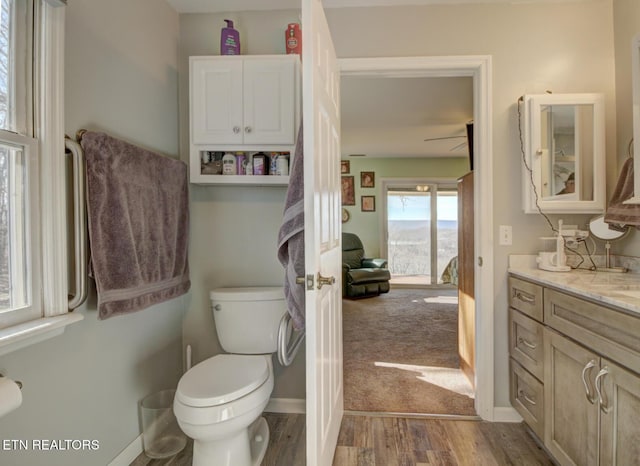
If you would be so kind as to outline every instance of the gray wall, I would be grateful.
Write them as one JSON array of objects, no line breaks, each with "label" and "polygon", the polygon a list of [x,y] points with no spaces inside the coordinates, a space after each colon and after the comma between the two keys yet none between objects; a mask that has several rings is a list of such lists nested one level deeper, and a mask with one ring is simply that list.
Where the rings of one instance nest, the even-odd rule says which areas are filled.
[{"label": "gray wall", "polygon": [[[454,5],[328,9],[326,13],[338,58],[400,56],[489,55],[493,57],[493,151],[495,254],[495,401],[497,406],[508,406],[507,321],[506,279],[508,255],[512,253],[534,253],[541,247],[538,237],[550,234],[545,222],[540,216],[523,214],[521,210],[521,160],[519,147],[516,102],[521,95],[528,93],[542,93],[549,89],[556,93],[600,92],[605,94],[607,135],[608,179],[615,177],[616,166],[613,13],[611,2],[596,0],[576,3]],[[246,54],[283,53],[282,35],[287,22],[299,19],[296,11],[240,13],[227,15],[181,15],[180,94],[181,150],[186,155],[188,142],[187,83],[186,59],[189,54],[218,54],[218,34],[224,17],[233,19],[241,34],[243,50]],[[251,193],[243,188],[193,188],[194,223],[202,238],[193,238],[195,249],[211,248],[211,237],[231,247],[239,241],[223,237],[230,216],[237,212],[257,212],[257,204],[268,202],[257,198],[267,193],[273,203],[265,214],[274,221],[259,227],[266,244],[273,244],[283,197],[265,189]],[[194,285],[193,298],[184,327],[185,343],[192,341],[201,344],[198,360],[219,351],[216,341],[206,341],[213,329],[206,302],[206,290],[210,287],[242,281],[243,272],[236,267],[226,270],[220,264],[233,263],[235,255],[223,247],[207,256],[200,257],[194,265],[202,282]],[[272,253],[250,257],[252,267],[244,267],[252,281],[260,278],[254,267],[275,272],[268,280],[278,281],[282,273]],[[292,368],[286,384],[277,379],[275,394],[281,397],[285,384],[288,392],[304,397],[304,371],[300,365]],[[497,246],[497,225],[513,225],[514,244],[510,247]],[[588,216],[563,216],[566,223],[586,224]]]},{"label": "gray wall", "polygon": [[[613,1],[615,41],[616,117],[617,127],[617,169],[621,168],[627,155],[628,142],[633,138],[631,56],[631,42],[633,37],[640,32],[640,3],[635,0],[617,0]],[[640,256],[640,235],[636,229],[632,229],[631,235],[621,241],[612,244],[612,250],[621,254],[635,256]],[[616,183],[614,177],[612,183]]]},{"label": "gray wall", "polygon": [[[0,357],[0,369],[23,382],[23,403],[20,408],[0,419],[0,439],[30,440],[38,439],[87,439],[99,441],[99,449],[91,452],[70,452],[0,451],[0,463],[13,466],[106,465],[140,434],[138,411],[138,403],[145,395],[164,388],[175,388],[182,371],[182,321],[189,297],[182,297],[133,314],[104,321],[97,321],[95,289],[91,289],[88,303],[79,310],[85,317],[83,321],[69,326],[63,335]],[[80,128],[101,130],[168,155],[176,156],[178,147],[177,66],[178,15],[162,0],[141,0],[134,2],[123,0],[85,0],[68,2],[66,32],[65,127],[68,135]]]},{"label": "gray wall", "polygon": [[[494,266],[495,406],[508,406],[507,286],[506,281],[508,255],[512,253],[535,253],[541,246],[538,237],[551,234],[541,216],[523,214],[521,208],[521,159],[519,146],[516,101],[522,94],[543,93],[548,89],[556,93],[583,92],[604,92],[606,108],[608,170],[615,169],[615,95],[612,16],[611,2],[595,0],[575,3],[497,4],[351,9],[334,9],[326,12],[334,43],[339,57],[474,55],[492,55],[493,98],[491,103],[493,115],[493,155]],[[513,225],[513,246],[499,246],[497,240],[498,225]],[[585,225],[588,216],[563,216],[566,222]],[[558,216],[551,216],[557,222]]]},{"label": "gray wall", "polygon": [[[223,351],[219,345],[211,312],[208,294],[212,288],[227,286],[281,286],[283,282],[283,269],[276,257],[277,234],[282,218],[286,187],[263,187],[205,186],[191,185],[191,248],[190,263],[192,278],[192,298],[184,323],[184,344],[192,346],[193,364]],[[180,114],[180,144],[183,160],[187,160],[189,148],[188,57],[194,55],[219,55],[220,29],[225,25],[223,18],[232,19],[241,36],[242,54],[284,54],[284,32],[288,23],[298,21],[298,11],[215,14],[180,14],[179,88]],[[305,398],[304,349],[297,356],[291,367],[282,368],[274,357],[276,380],[272,396],[279,398]]]}]

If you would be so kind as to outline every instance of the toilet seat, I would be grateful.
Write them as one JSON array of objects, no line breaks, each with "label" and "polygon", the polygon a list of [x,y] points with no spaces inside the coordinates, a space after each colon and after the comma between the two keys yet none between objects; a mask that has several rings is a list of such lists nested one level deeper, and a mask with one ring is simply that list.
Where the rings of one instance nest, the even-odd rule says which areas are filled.
[{"label": "toilet seat", "polygon": [[267,358],[263,355],[249,355],[221,354],[201,362],[186,372],[180,380],[176,392],[176,398],[184,405],[195,407],[211,407],[229,403],[244,396],[260,387],[269,378],[270,370]]}]

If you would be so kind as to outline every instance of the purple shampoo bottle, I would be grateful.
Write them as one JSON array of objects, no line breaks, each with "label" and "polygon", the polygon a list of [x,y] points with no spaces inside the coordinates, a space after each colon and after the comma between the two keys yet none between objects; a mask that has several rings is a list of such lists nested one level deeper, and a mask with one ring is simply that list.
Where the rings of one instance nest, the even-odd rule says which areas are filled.
[{"label": "purple shampoo bottle", "polygon": [[225,19],[227,26],[223,28],[221,32],[220,53],[222,55],[240,55],[240,42],[239,33],[233,26],[233,21]]}]

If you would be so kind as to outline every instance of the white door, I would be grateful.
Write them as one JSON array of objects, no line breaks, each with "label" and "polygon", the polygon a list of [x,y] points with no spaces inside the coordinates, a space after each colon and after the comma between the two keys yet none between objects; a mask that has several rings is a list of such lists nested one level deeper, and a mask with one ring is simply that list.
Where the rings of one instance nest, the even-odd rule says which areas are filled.
[{"label": "white door", "polygon": [[[342,345],[340,171],[339,71],[321,0],[302,0],[303,55],[303,92],[305,208],[305,256],[307,280],[313,276],[314,286],[306,291],[306,390],[307,466],[327,466],[332,464],[343,412]],[[336,283],[320,287],[319,276],[329,279],[334,278]]]}]

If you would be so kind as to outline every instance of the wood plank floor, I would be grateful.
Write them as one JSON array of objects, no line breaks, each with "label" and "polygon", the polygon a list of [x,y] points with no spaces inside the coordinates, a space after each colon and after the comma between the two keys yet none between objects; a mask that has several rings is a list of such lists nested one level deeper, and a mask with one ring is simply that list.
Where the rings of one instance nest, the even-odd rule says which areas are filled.
[{"label": "wood plank floor", "polygon": [[[344,415],[332,466],[430,466],[434,465],[451,466],[485,466],[506,465],[521,466],[550,465],[554,464],[529,434],[523,424],[503,423],[492,423],[480,421],[349,415]],[[265,413],[270,429],[270,442],[262,466],[305,466],[305,415]],[[161,460],[152,460],[141,454],[130,466],[187,466],[191,464],[192,445],[189,441],[187,448],[174,457]]]}]

